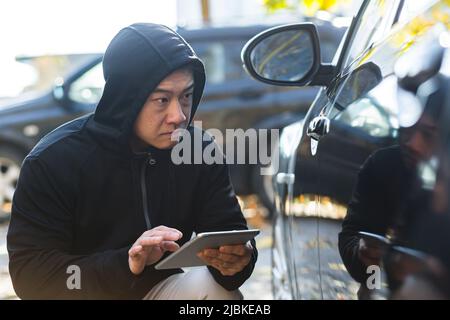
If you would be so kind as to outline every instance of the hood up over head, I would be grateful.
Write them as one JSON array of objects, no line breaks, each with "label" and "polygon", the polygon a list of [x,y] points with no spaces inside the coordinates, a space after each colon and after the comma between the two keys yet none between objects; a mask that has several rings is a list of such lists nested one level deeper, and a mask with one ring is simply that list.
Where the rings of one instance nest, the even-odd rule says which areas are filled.
[{"label": "hood up over head", "polygon": [[132,135],[134,122],[148,97],[163,79],[176,70],[188,66],[192,68],[195,84],[190,122],[194,116],[202,95],[205,83],[205,75],[204,66],[191,47],[179,34],[166,26],[147,23],[137,23],[122,29],[113,39],[106,50],[103,60],[103,72],[106,83],[103,94],[98,104],[93,118],[88,122],[87,127],[101,144],[118,152],[130,152],[129,142]]}]

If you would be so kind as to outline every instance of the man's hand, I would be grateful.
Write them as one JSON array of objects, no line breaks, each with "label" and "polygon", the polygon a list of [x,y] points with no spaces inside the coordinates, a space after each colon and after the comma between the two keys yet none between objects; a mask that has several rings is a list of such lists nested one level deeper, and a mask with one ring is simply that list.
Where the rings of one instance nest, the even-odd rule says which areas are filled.
[{"label": "man's hand", "polygon": [[129,268],[133,274],[138,275],[144,270],[145,266],[150,265],[158,261],[163,256],[164,252],[169,251],[173,252],[179,249],[179,245],[174,241],[181,239],[182,234],[179,230],[163,226],[159,226],[143,233],[137,240],[130,249],[128,253],[129,255]]},{"label": "man's hand", "polygon": [[359,258],[363,264],[367,267],[373,265],[379,265],[381,261],[381,259],[383,255],[383,250],[382,246],[378,245],[374,242],[366,241],[367,240],[361,238],[359,242],[358,253]]},{"label": "man's hand", "polygon": [[232,276],[241,271],[249,264],[253,250],[253,248],[249,241],[246,245],[239,245],[223,246],[218,249],[206,249],[198,253],[197,256],[204,261],[208,265],[212,266],[221,272],[222,275],[227,276]]}]

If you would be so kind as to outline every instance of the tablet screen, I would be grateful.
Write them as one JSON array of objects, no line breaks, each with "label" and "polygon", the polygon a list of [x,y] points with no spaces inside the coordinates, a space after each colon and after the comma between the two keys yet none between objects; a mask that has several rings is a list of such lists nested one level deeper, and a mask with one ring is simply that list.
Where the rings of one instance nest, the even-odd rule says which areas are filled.
[{"label": "tablet screen", "polygon": [[244,244],[258,235],[260,231],[256,229],[251,230],[226,231],[214,232],[209,232],[201,233],[186,243],[179,249],[158,263],[154,268],[158,270],[200,266],[205,265],[204,261],[197,257],[197,253],[205,249],[215,249],[225,245],[233,245]]}]

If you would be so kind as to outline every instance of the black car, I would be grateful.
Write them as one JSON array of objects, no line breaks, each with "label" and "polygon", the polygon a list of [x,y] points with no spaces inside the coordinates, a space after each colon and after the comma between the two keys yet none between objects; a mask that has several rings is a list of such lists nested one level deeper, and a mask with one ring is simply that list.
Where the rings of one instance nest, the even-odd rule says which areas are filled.
[{"label": "black car", "polygon": [[[280,161],[279,170],[273,177],[273,188],[275,195],[275,212],[273,224],[272,271],[274,297],[278,299],[356,299],[359,285],[349,274],[341,258],[338,246],[338,237],[360,171],[364,163],[374,152],[399,143],[399,124],[394,67],[398,59],[439,29],[448,30],[449,4],[444,1],[429,0],[419,3],[412,1],[364,1],[345,36],[331,64],[321,62],[320,57],[321,44],[317,36],[316,27],[312,24],[295,24],[269,29],[251,40],[241,53],[246,68],[253,77],[267,84],[285,86],[318,86],[322,88],[305,118],[285,128],[279,141]],[[280,42],[290,44],[277,51]],[[261,66],[260,61],[265,59],[265,65]],[[378,294],[383,297],[384,291],[380,290]]]},{"label": "black car", "polygon": [[[269,87],[253,80],[243,71],[240,59],[240,51],[244,44],[253,36],[266,28],[265,26],[211,28],[194,30],[180,29],[179,31],[193,47],[206,66],[207,80],[202,103],[194,119],[203,121],[203,129],[216,128],[224,132],[228,128],[265,128],[269,129],[282,128],[302,118],[317,92],[316,88],[307,88],[291,90],[274,86]],[[21,97],[16,101],[8,100],[0,103],[0,207],[4,212],[8,212],[18,175],[21,162],[25,156],[43,136],[63,123],[94,110],[96,104],[101,96],[104,84],[101,61],[103,56],[96,54],[83,57],[77,60],[77,67],[64,77],[58,77],[54,86],[41,94],[31,98]],[[257,167],[248,165],[234,165],[231,169],[231,175],[234,186],[238,194],[261,193],[265,197]],[[321,36],[325,49],[323,53],[325,60],[330,60],[345,30],[341,28],[336,28],[328,23],[323,23],[320,28]]]}]

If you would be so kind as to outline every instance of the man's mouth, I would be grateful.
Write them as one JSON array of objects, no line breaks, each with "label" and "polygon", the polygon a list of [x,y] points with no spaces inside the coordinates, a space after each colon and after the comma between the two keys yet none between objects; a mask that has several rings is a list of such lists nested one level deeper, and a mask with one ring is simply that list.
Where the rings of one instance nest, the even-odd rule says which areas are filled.
[{"label": "man's mouth", "polygon": [[161,137],[164,139],[169,139],[174,142],[179,141],[180,135],[176,130],[174,131],[166,132],[161,134]]},{"label": "man's mouth", "polygon": [[164,139],[169,139],[174,142],[179,142],[182,137],[183,137],[185,130],[184,128],[176,128],[176,129],[169,131],[164,132],[160,134],[160,137]]}]

